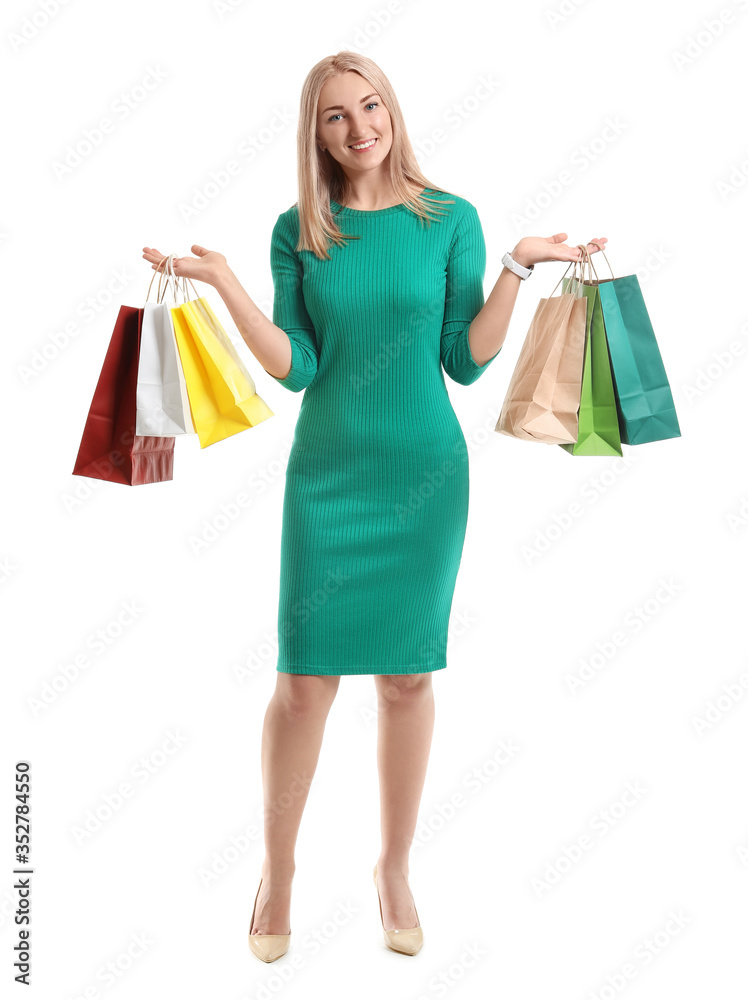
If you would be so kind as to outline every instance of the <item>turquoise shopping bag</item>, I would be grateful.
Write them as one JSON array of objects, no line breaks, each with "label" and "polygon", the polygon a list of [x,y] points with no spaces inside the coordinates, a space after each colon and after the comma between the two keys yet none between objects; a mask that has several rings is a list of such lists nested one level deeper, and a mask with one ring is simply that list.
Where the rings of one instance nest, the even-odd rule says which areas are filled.
[{"label": "turquoise shopping bag", "polygon": [[678,437],[681,433],[670,387],[653,329],[636,274],[590,282],[598,286],[613,375],[622,443],[633,445]]}]

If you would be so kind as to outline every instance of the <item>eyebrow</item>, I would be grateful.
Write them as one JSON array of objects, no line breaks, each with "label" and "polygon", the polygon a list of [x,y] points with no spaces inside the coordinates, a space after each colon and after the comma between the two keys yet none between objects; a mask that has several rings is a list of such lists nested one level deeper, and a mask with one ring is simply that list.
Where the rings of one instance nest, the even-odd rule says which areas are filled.
[{"label": "eyebrow", "polygon": [[[336,106],[331,106],[325,109],[319,113],[323,114],[327,111],[332,110],[344,110],[343,106],[338,105]],[[379,96],[378,94],[374,93],[368,95],[360,100],[361,105],[370,98],[374,96]]]}]

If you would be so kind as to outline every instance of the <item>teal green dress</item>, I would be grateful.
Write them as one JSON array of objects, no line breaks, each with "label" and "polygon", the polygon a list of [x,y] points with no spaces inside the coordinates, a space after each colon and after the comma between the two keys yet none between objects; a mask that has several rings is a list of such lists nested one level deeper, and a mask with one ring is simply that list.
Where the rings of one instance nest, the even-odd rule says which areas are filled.
[{"label": "teal green dress", "polygon": [[425,196],[438,199],[444,214],[427,225],[403,205],[372,211],[355,210],[330,202],[342,234],[360,237],[329,249],[330,260],[320,260],[312,251],[296,251],[300,224],[296,204],[279,216],[272,233],[271,264],[274,286],[273,322],[288,334],[293,352],[289,375],[275,380],[293,392],[304,391],[286,471],[281,539],[278,672],[324,675],[425,673],[445,668],[449,619],[468,518],[469,471],[466,441],[449,397],[444,375],[465,386],[480,378],[499,352],[480,367],[473,358],[467,337],[470,324],[484,304],[485,242],[476,207],[461,197],[427,189]]}]

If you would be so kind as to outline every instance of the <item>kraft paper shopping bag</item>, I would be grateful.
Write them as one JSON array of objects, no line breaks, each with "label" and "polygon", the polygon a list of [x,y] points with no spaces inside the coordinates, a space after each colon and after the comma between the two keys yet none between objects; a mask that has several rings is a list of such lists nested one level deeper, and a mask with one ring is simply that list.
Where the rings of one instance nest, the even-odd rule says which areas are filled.
[{"label": "kraft paper shopping bag", "polygon": [[554,296],[558,283],[549,297],[540,299],[511,378],[495,430],[509,436],[546,443],[564,443],[577,441],[578,417],[585,348],[587,300],[582,290],[581,276],[576,276],[576,262],[572,262],[572,274],[568,288],[559,295]]}]

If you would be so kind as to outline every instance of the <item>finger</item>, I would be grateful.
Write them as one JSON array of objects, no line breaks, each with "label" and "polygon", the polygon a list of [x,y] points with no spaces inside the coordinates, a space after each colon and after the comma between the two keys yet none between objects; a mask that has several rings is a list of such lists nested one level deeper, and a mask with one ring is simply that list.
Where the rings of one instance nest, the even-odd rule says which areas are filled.
[{"label": "finger", "polygon": [[147,260],[152,263],[152,269],[157,270],[162,270],[166,260],[167,255],[165,255],[154,249],[148,248],[144,248],[143,257]]},{"label": "finger", "polygon": [[568,234],[564,233],[558,233],[548,238],[550,242],[558,244],[558,243],[562,243],[568,238]]},{"label": "finger", "polygon": [[191,248],[192,252],[201,257],[210,252],[207,249],[201,246],[197,245],[193,245]]},{"label": "finger", "polygon": [[573,248],[565,244],[560,244],[555,247],[556,257],[557,260],[566,261],[576,261],[580,260],[582,255],[580,250],[577,246]]}]

